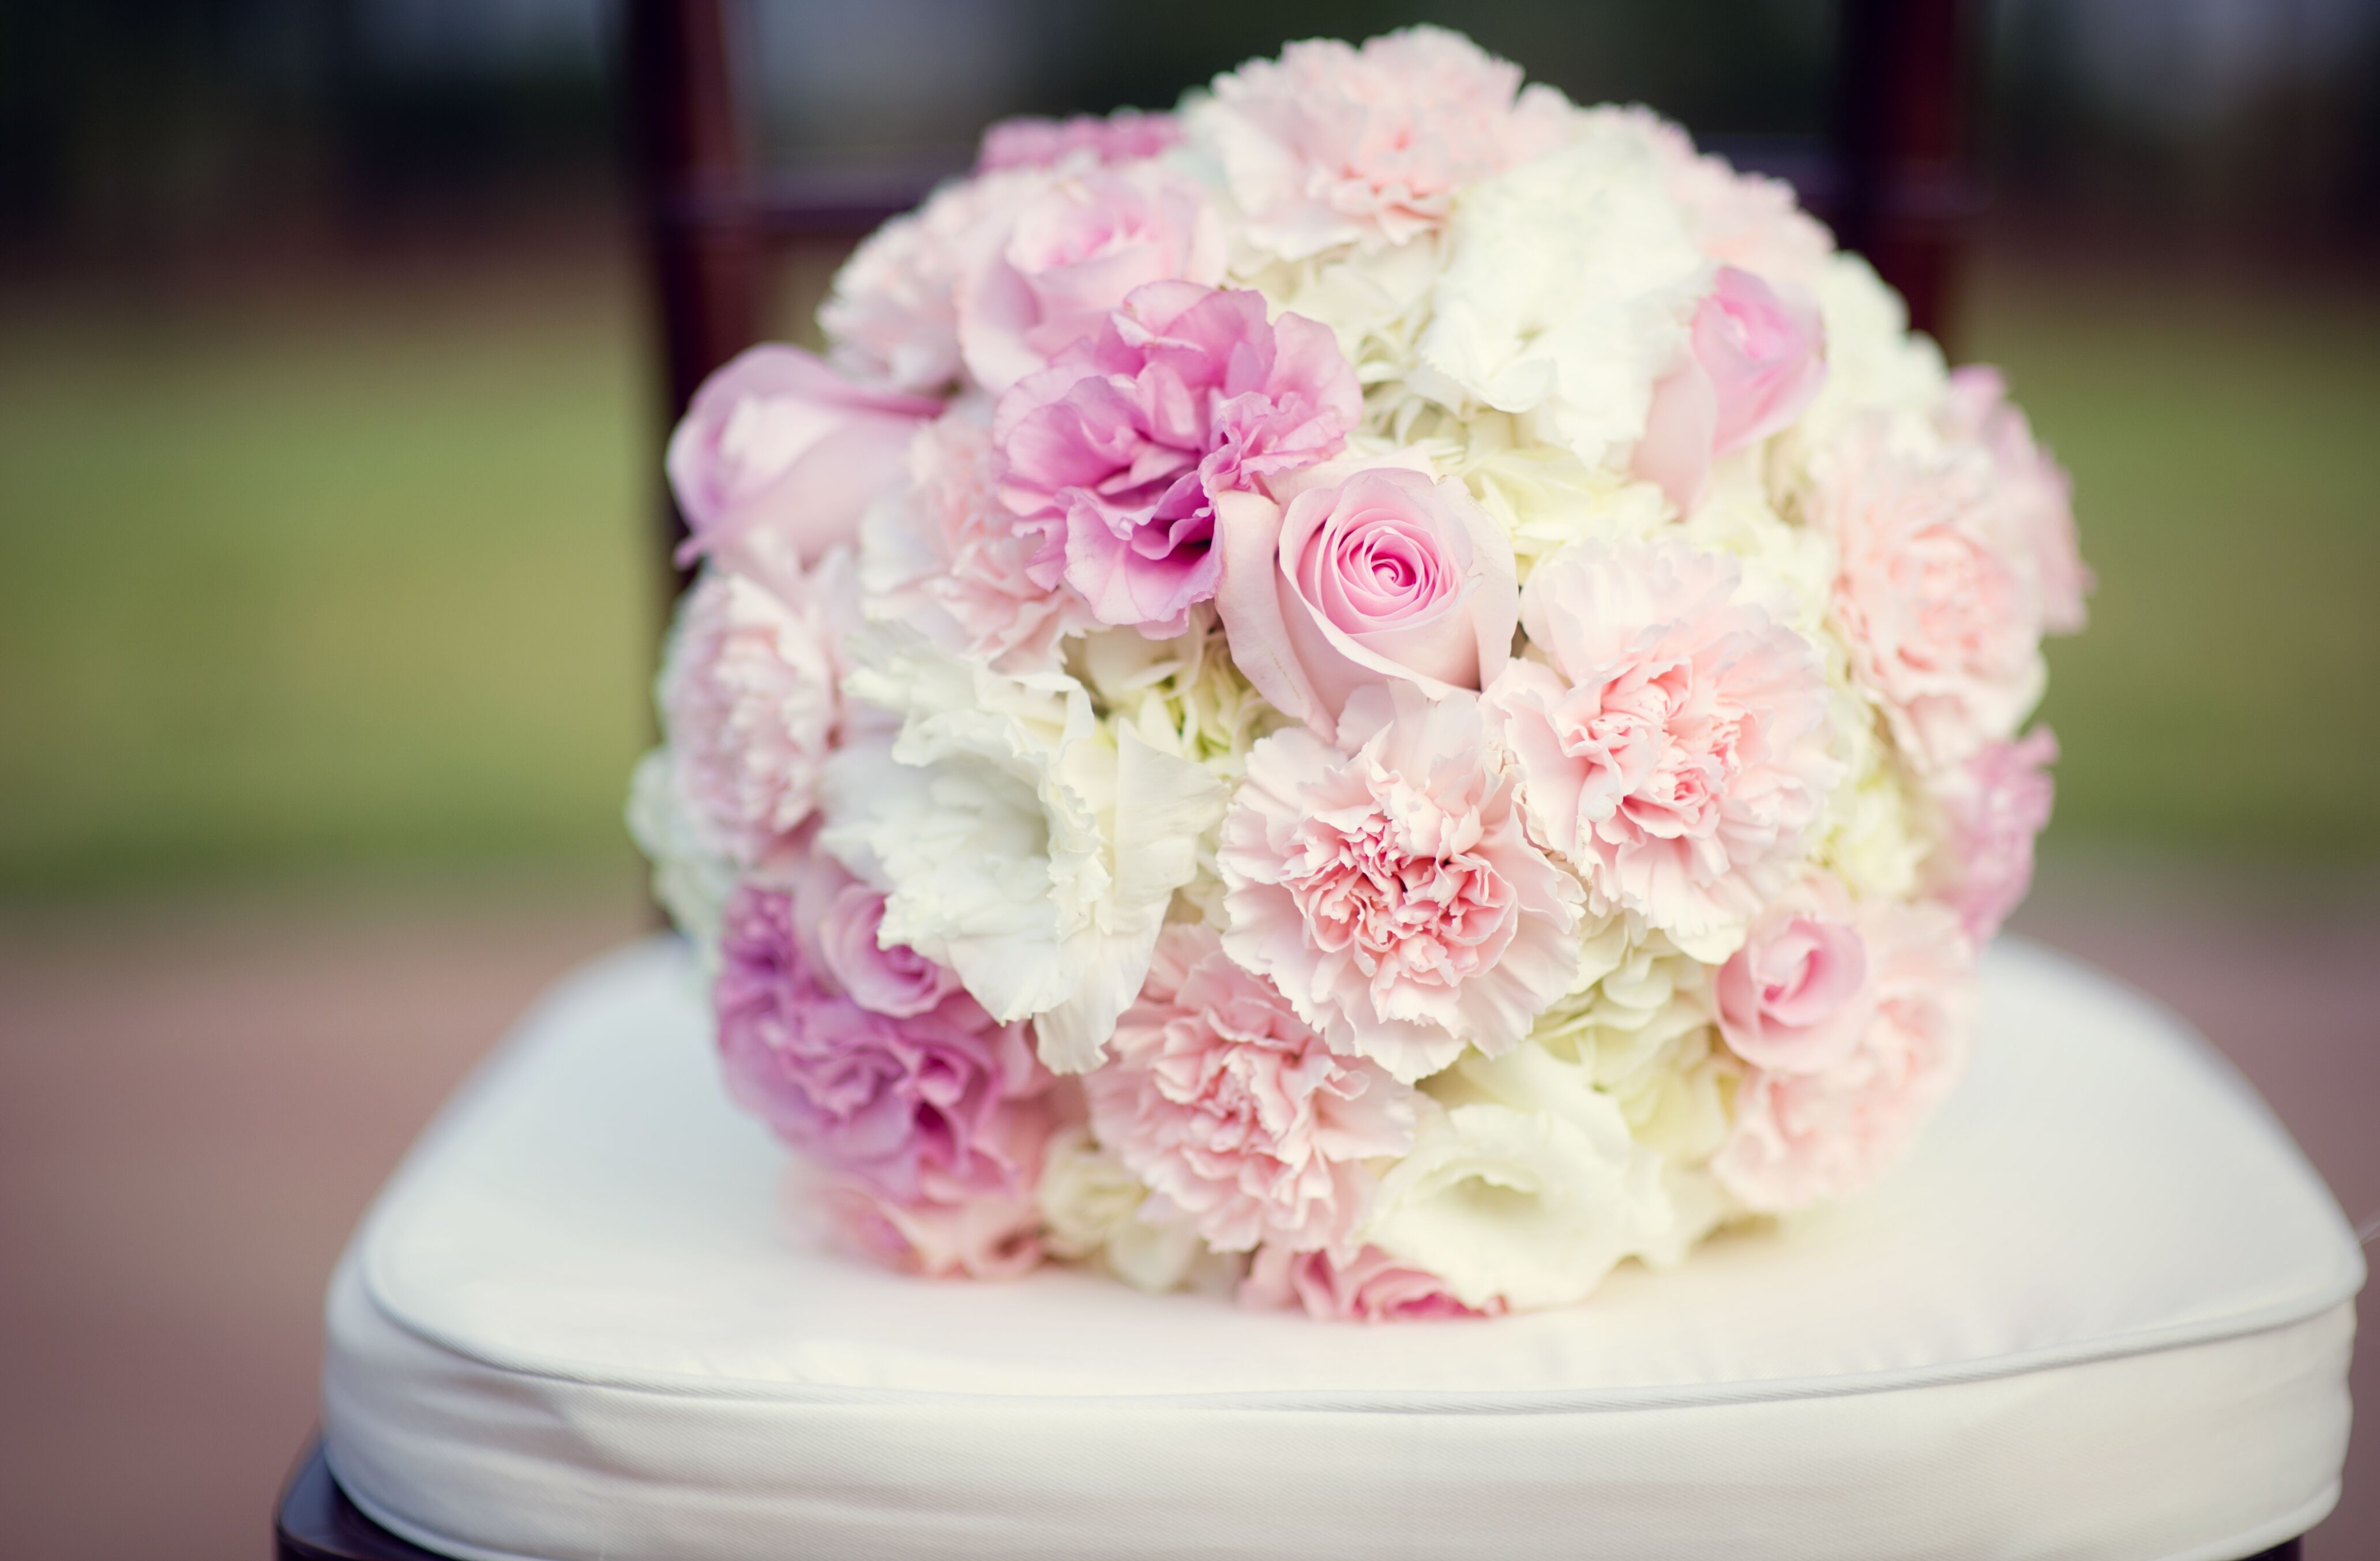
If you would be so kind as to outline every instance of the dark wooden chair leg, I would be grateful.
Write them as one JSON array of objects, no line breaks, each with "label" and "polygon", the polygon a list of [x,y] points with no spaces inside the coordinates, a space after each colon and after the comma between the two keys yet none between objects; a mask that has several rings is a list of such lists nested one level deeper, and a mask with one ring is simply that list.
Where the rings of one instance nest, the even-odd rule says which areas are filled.
[{"label": "dark wooden chair leg", "polygon": [[361,1513],[337,1486],[326,1460],[320,1438],[310,1443],[283,1491],[275,1520],[274,1561],[446,1561],[442,1557],[386,1532]]}]

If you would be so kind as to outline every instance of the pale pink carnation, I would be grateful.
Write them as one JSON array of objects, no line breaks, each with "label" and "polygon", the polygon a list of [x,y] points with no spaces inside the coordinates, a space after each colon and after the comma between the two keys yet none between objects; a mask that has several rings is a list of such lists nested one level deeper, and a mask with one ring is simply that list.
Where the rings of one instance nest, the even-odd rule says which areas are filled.
[{"label": "pale pink carnation", "polygon": [[1945,432],[1953,438],[1978,444],[1992,455],[2001,490],[1999,504],[2035,570],[2046,631],[2064,635],[2081,631],[2086,621],[2085,599],[2096,583],[2079,552],[2072,510],[2070,477],[2035,441],[2024,412],[2006,399],[2005,381],[1998,370],[1987,365],[1967,365],[1952,372],[1943,421]]},{"label": "pale pink carnation", "polygon": [[1337,1052],[1373,1059],[1409,1082],[1449,1066],[1468,1043],[1493,1056],[1518,1043],[1541,1010],[1568,989],[1578,972],[1579,885],[1528,841],[1509,778],[1495,762],[1476,696],[1458,690],[1434,701],[1415,685],[1397,680],[1355,690],[1341,720],[1336,750],[1302,728],[1280,732],[1257,744],[1222,828],[1219,862],[1226,888],[1224,947],[1241,965],[1268,976]]},{"label": "pale pink carnation", "polygon": [[810,577],[781,570],[776,582],[798,600],[790,601],[751,577],[708,570],[686,593],[658,690],[663,724],[682,797],[723,852],[741,866],[755,868],[783,848],[817,808],[824,762],[835,745],[844,713],[838,691],[838,644],[829,615],[808,599]]},{"label": "pale pink carnation", "polygon": [[866,583],[873,600],[892,619],[914,625],[942,647],[1005,668],[1054,664],[1059,640],[1093,625],[1087,607],[1070,586],[1038,581],[1029,567],[1042,542],[1031,532],[1021,531],[996,490],[1004,465],[980,402],[961,405],[918,433],[910,449],[910,486],[898,503],[880,508],[866,530]]},{"label": "pale pink carnation", "polygon": [[1025,1025],[996,1025],[965,993],[949,992],[930,1007],[898,1018],[867,1009],[805,956],[793,896],[747,884],[731,896],[722,919],[719,971],[712,993],[720,1053],[730,1092],[779,1136],[842,1178],[895,1202],[950,1201],[961,1189],[990,1198],[1029,1194],[1038,1172],[1038,1142],[1050,1127],[1038,1101],[1051,1080],[1036,1061]]},{"label": "pale pink carnation", "polygon": [[1990,939],[2028,892],[2034,867],[2035,839],[2051,816],[2055,786],[2047,769],[2058,757],[2057,739],[2047,727],[2039,726],[2020,741],[1989,743],[1961,768],[1937,779],[1937,799],[1945,821],[1945,860],[1938,867],[1937,890],[1959,913],[1970,937],[1980,945]]},{"label": "pale pink carnation", "polygon": [[1745,921],[1785,884],[1842,765],[1829,749],[1828,690],[1815,647],[1746,595],[1736,560],[1673,541],[1633,545],[1575,544],[1536,567],[1523,594],[1522,620],[1529,639],[1548,662],[1513,661],[1484,696],[1495,732],[1515,764],[1533,835],[1583,873],[1590,912],[1633,911],[1704,957],[1723,957]]},{"label": "pale pink carnation", "polygon": [[957,332],[956,286],[982,254],[1004,237],[1008,214],[1051,181],[1050,170],[1017,167],[946,183],[914,212],[892,218],[862,241],[837,274],[817,317],[836,366],[861,383],[912,393],[946,393],[962,378],[963,365]]},{"label": "pale pink carnation", "polygon": [[1118,1020],[1111,1061],[1083,1079],[1093,1133],[1149,1186],[1154,1218],[1185,1217],[1211,1247],[1245,1251],[1267,1240],[1291,1250],[1343,1249],[1368,1209],[1376,1179],[1364,1162],[1410,1150],[1415,1120],[1413,1091],[1371,1061],[1335,1055],[1268,981],[1235,965],[1204,923],[1169,925],[1160,939],[1139,1000]]},{"label": "pale pink carnation", "polygon": [[1154,157],[1181,142],[1180,127],[1172,115],[1126,108],[1106,116],[1076,116],[1062,120],[1024,116],[993,124],[982,135],[976,168],[978,174],[1014,168],[1048,166],[1064,163],[1080,154],[1103,165]]},{"label": "pale pink carnation", "polygon": [[1872,1015],[1856,1046],[1843,1060],[1819,1072],[1756,1069],[1738,1087],[1731,1134],[1710,1164],[1724,1186],[1754,1211],[1778,1213],[1858,1191],[1887,1170],[1963,1070],[1980,1003],[1972,947],[1952,911],[1936,902],[1875,902],[1863,908],[1860,921],[1869,988],[1861,1000]]},{"label": "pale pink carnation", "polygon": [[1267,1311],[1297,1305],[1313,1320],[1378,1322],[1496,1316],[1506,1311],[1500,1298],[1476,1310],[1458,1300],[1437,1276],[1402,1264],[1376,1248],[1366,1246],[1342,1263],[1326,1250],[1297,1250],[1270,1242],[1257,1250],[1249,1272],[1237,1291],[1241,1305]]},{"label": "pale pink carnation", "polygon": [[1850,650],[1853,676],[1884,710],[1901,751],[1920,773],[1938,773],[1964,762],[1992,740],[2011,738],[2038,698],[2046,677],[2039,652],[2043,622],[2040,589],[2009,527],[1991,465],[1969,453],[1927,451],[1896,445],[1882,421],[1868,419],[1819,454],[1805,513],[1808,522],[1832,538],[1839,557],[1831,609]]},{"label": "pale pink carnation", "polygon": [[1096,335],[1109,314],[1145,283],[1172,280],[1213,286],[1224,278],[1227,245],[1222,222],[1201,183],[1187,175],[1153,162],[1067,173],[1004,215],[1004,233],[999,243],[987,245],[961,275],[957,292],[957,331],[966,370],[984,389],[998,395],[1085,337]]},{"label": "pale pink carnation", "polygon": [[1031,568],[1037,580],[1072,584],[1102,623],[1142,626],[1154,633],[1180,633],[1191,604],[1214,597],[1220,570],[1213,497],[1319,462],[1337,452],[1360,414],[1360,390],[1330,330],[1293,313],[1269,323],[1260,295],[1160,281],[1135,289],[1099,331],[1010,390],[999,403],[994,432],[1009,466],[1000,491],[1021,528],[1043,539]]},{"label": "pale pink carnation", "polygon": [[1599,106],[1585,113],[1625,121],[1652,145],[1667,195],[1682,209],[1696,246],[1713,261],[1756,274],[1771,282],[1814,290],[1835,245],[1829,230],[1802,209],[1793,187],[1780,179],[1738,171],[1722,156],[1697,152],[1687,131],[1644,106]]},{"label": "pale pink carnation", "polygon": [[1569,134],[1569,106],[1557,91],[1540,85],[1524,90],[1522,70],[1445,29],[1420,25],[1374,38],[1358,48],[1332,40],[1288,43],[1278,60],[1257,59],[1214,80],[1211,97],[1188,112],[1191,143],[1218,160],[1253,241],[1293,260],[1350,241],[1369,249],[1402,243],[1445,222],[1457,191],[1561,146]]}]

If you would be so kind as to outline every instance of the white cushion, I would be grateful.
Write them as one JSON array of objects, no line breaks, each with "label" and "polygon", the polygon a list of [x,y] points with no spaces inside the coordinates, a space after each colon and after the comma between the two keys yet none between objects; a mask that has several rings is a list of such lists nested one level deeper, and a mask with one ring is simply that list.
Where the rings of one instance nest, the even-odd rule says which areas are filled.
[{"label": "white cushion", "polygon": [[782,1561],[790,1557],[1617,1556],[1633,1558],[2240,1557],[2308,1529],[2333,1506],[2350,1419],[2345,1384],[2361,1252],[2321,1183],[2238,1076],[2172,1018],[2104,979],[2037,948],[2003,944],[1986,959],[1987,1016],[1972,1072],[1906,1165],[1864,1201],[1774,1228],[1722,1237],[1666,1274],[1623,1268],[1584,1307],[1500,1321],[1335,1326],[1051,1268],[1011,1285],[917,1282],[835,1254],[780,1209],[784,1152],[725,1100],[684,954],[657,941],[596,963],[549,995],[418,1149],[356,1239],[332,1287],[324,1398],[332,1467],[360,1507],[396,1533],[454,1556]]}]

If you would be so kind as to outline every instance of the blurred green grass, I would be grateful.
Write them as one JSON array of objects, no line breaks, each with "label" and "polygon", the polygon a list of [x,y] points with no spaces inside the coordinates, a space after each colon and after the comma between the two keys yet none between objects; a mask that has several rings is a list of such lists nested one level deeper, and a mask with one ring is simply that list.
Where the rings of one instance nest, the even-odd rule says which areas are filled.
[{"label": "blurred green grass", "polygon": [[[320,289],[137,315],[88,304],[0,311],[0,884],[14,897],[298,873],[584,869],[625,861],[618,799],[650,721],[643,692],[656,613],[647,526],[653,490],[634,292],[625,278],[597,266],[581,272]],[[2103,580],[2088,634],[2054,645],[2047,716],[2066,744],[2057,838],[2360,867],[2380,852],[2380,305],[2274,290],[2211,292],[2119,271],[2097,276],[1986,267],[1969,299],[1969,349],[2005,365],[2037,429],[2075,471],[2085,552]]]}]

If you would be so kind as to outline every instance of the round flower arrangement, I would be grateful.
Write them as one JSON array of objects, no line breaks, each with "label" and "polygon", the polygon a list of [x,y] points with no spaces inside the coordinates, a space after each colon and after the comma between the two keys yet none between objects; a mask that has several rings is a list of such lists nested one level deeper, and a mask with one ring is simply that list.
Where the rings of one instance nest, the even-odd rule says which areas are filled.
[{"label": "round flower arrangement", "polygon": [[659,689],[666,741],[638,770],[630,819],[709,977],[728,1088],[817,1167],[817,1202],[861,1250],[924,1274],[1013,1275],[1047,1260],[1097,1264],[1140,1287],[1230,1286],[1246,1302],[1362,1320],[1495,1312],[1577,1302],[1619,1262],[1670,1264],[1718,1226],[1852,1193],[1886,1169],[1961,1071],[1976,1012],[1975,954],[2023,892],[2049,801],[2040,639],[2081,627],[2085,591],[2064,480],[1987,370],[1949,371],[1887,287],[1772,181],[1739,174],[1641,108],[1580,108],[1449,31],[1415,28],[1362,45],[1305,42],[1220,78],[1172,114],[996,126],[977,168],[860,245],[820,313],[829,354],[760,346],[712,378],[673,438],[667,461],[702,574],[682,604]]}]

